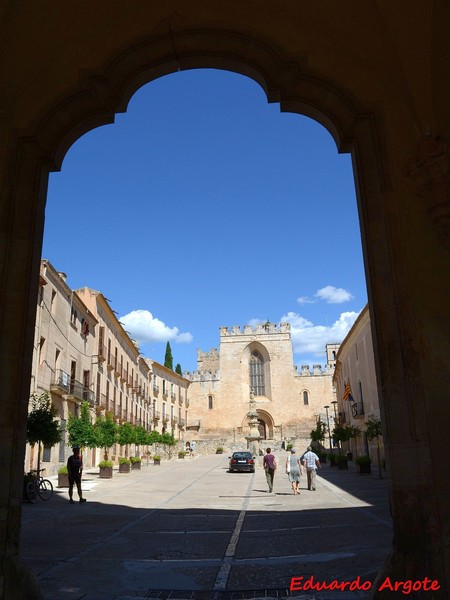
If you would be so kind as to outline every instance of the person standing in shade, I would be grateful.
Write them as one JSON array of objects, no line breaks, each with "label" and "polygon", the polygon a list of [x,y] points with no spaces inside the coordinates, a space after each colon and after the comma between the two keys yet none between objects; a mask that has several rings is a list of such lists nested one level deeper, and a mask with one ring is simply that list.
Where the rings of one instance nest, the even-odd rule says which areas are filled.
[{"label": "person standing in shade", "polygon": [[271,448],[267,448],[266,453],[263,458],[263,466],[265,470],[266,478],[268,485],[269,489],[269,493],[273,493],[273,484],[275,471],[277,467],[275,456],[271,452]]},{"label": "person standing in shade", "polygon": [[290,483],[291,481],[292,489],[294,494],[300,494],[299,487],[300,483],[301,469],[301,460],[296,455],[296,450],[292,448],[289,455],[287,457],[286,465],[286,469],[288,476]]},{"label": "person standing in shade", "polygon": [[307,473],[307,480],[308,490],[316,491],[316,470],[321,467],[319,458],[312,450],[311,446],[308,446],[305,454],[303,455],[302,460],[303,465],[306,467]]},{"label": "person standing in shade", "polygon": [[74,484],[76,485],[80,503],[86,502],[86,499],[82,497],[81,481],[83,466],[82,461],[82,457],[80,453],[80,447],[75,445],[72,449],[73,453],[68,459],[67,463],[69,486],[69,501],[72,505],[74,503],[73,496],[73,490]]}]

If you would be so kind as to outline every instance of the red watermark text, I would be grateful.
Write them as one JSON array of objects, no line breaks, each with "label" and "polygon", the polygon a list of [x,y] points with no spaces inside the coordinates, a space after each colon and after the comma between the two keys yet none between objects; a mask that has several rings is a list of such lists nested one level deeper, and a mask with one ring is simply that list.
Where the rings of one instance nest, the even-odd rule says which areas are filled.
[{"label": "red watermark text", "polygon": [[[307,578],[301,577],[291,577],[290,587],[290,591],[311,590],[319,591],[326,590],[355,591],[366,591],[372,588],[372,582],[368,580],[362,580],[359,575],[354,580],[346,581],[332,580],[328,582],[324,581],[315,580],[314,575]],[[419,591],[435,591],[441,589],[437,580],[432,580],[427,577],[419,580],[411,580],[399,581],[393,580],[387,576],[382,583],[377,587],[378,591],[387,591],[400,592],[406,595]]]}]

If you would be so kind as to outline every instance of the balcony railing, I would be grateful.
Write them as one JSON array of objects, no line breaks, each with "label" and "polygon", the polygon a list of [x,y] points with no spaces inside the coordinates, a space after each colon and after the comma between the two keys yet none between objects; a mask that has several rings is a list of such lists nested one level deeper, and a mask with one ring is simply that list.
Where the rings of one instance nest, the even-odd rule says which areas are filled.
[{"label": "balcony railing", "polygon": [[76,380],[70,380],[69,387],[67,394],[68,396],[82,401],[86,401],[93,406],[95,405],[95,397],[93,392],[89,388],[84,386],[84,384]]},{"label": "balcony railing", "polygon": [[174,402],[176,398],[176,394],[173,392],[170,393],[172,402]]},{"label": "balcony railing", "polygon": [[107,349],[105,345],[99,344],[98,351],[98,357],[99,361],[105,361],[107,357]]},{"label": "balcony railing", "polygon": [[181,418],[178,419],[178,424],[180,428],[183,427],[185,427],[186,422],[185,419]]},{"label": "balcony railing", "polygon": [[108,355],[107,362],[107,366],[108,370],[113,370],[115,367],[115,359],[114,355],[110,352]]},{"label": "balcony railing", "polygon": [[57,370],[56,372],[54,381],[51,384],[51,391],[60,395],[69,393],[70,379],[70,375],[62,370]]},{"label": "balcony railing", "polygon": [[153,420],[160,420],[161,416],[159,411],[154,410],[153,413]]},{"label": "balcony railing", "polygon": [[101,394],[99,404],[99,406],[103,409],[107,410],[108,408],[108,400],[105,394]]},{"label": "balcony railing", "polygon": [[153,386],[153,393],[156,395],[160,394],[159,393],[159,386],[155,384]]}]

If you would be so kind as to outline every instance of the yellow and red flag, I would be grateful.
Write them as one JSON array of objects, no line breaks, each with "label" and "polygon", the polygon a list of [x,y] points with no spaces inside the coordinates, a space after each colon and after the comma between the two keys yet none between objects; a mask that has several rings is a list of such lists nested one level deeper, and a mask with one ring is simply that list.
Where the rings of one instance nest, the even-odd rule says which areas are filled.
[{"label": "yellow and red flag", "polygon": [[353,399],[351,391],[350,381],[348,380],[345,386],[343,397],[343,400],[346,400],[353,401]]}]

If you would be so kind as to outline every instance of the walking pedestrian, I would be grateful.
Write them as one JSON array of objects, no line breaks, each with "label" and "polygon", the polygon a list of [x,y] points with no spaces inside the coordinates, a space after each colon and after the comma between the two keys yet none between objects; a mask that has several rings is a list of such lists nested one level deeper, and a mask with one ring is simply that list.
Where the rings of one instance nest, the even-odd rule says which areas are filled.
[{"label": "walking pedestrian", "polygon": [[69,486],[69,500],[72,505],[74,503],[73,496],[73,490],[74,484],[76,485],[80,503],[86,502],[86,499],[82,497],[81,480],[83,467],[82,458],[79,445],[72,448],[73,454],[68,459],[67,463]]},{"label": "walking pedestrian", "polygon": [[277,467],[276,458],[271,452],[271,448],[267,448],[266,453],[263,458],[263,466],[265,470],[266,478],[267,483],[269,488],[269,493],[273,493],[273,484],[275,471]]},{"label": "walking pedestrian", "polygon": [[291,482],[292,488],[294,494],[300,494],[299,485],[300,487],[300,478],[302,469],[301,460],[296,456],[296,451],[293,447],[287,457],[286,464],[286,471],[288,475],[289,481]]},{"label": "walking pedestrian", "polygon": [[307,482],[308,490],[316,491],[316,470],[321,467],[319,458],[312,450],[311,446],[308,446],[306,451],[302,458],[302,462],[305,467],[307,471]]}]

